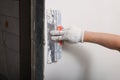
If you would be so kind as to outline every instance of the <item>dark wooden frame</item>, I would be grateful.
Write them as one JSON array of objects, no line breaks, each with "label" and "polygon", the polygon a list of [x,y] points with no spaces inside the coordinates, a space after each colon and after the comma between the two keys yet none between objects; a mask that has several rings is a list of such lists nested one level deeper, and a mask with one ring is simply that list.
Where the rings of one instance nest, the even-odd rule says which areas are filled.
[{"label": "dark wooden frame", "polygon": [[31,80],[31,76],[30,78],[31,74],[31,1],[29,0],[19,0],[19,16],[20,22],[19,20],[20,29],[19,27],[20,33],[20,40],[19,38],[20,42],[20,55],[18,56],[20,56],[19,60],[20,58],[20,80]]},{"label": "dark wooden frame", "polygon": [[[20,27],[19,30],[20,28],[20,59],[19,57],[20,61],[20,80],[43,80],[44,76],[43,74],[44,70],[44,47],[43,49],[44,43],[43,44],[44,40],[44,0],[19,0],[19,13],[20,19],[19,23]],[[32,53],[31,46],[32,48],[31,44],[31,33],[35,35],[36,36],[35,39],[35,50],[37,51],[33,52]],[[34,1],[35,3],[32,7],[34,9],[35,9],[33,13],[35,18],[35,20],[31,20],[31,4],[33,4]],[[35,25],[34,28],[35,26],[35,33],[33,33],[31,32],[33,28],[30,28],[34,26],[30,23],[34,23],[30,21],[35,21]],[[33,59],[34,59],[35,64],[34,62],[35,69],[33,70],[32,71],[31,64],[31,63]],[[34,72],[34,78],[31,79],[32,74],[30,73]],[[30,55],[35,55],[34,58]]]}]

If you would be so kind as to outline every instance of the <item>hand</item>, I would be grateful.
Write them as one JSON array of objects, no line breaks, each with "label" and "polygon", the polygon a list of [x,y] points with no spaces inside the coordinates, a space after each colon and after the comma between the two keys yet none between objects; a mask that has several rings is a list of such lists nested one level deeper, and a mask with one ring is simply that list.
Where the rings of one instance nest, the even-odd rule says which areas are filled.
[{"label": "hand", "polygon": [[71,43],[83,42],[84,35],[84,31],[80,30],[82,29],[71,28],[67,28],[69,29],[65,29],[61,31],[55,30],[54,30],[50,32],[51,36],[51,39],[54,40],[58,41],[61,40],[67,41]]}]

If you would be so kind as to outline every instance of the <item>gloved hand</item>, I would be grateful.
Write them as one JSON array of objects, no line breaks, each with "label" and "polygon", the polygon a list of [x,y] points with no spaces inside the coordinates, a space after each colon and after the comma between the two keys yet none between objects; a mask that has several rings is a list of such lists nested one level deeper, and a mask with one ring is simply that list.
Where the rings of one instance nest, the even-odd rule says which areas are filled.
[{"label": "gloved hand", "polygon": [[61,30],[63,31],[54,30],[50,32],[51,36],[51,39],[54,40],[58,41],[61,40],[67,41],[71,43],[83,42],[84,36],[84,31],[79,28],[78,29],[76,28],[69,28],[65,29]]}]

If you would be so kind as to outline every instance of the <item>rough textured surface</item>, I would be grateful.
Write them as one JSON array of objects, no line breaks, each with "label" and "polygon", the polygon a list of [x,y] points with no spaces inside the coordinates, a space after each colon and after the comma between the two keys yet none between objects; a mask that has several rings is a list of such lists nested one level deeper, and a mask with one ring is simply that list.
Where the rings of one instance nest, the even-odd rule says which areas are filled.
[{"label": "rough textured surface", "polygon": [[35,25],[36,39],[36,47],[37,51],[36,58],[36,80],[43,80],[44,76],[43,78],[43,68],[44,64],[43,66],[44,62],[43,64],[44,60],[44,56],[43,58],[44,54],[44,0],[36,0],[36,18]]}]

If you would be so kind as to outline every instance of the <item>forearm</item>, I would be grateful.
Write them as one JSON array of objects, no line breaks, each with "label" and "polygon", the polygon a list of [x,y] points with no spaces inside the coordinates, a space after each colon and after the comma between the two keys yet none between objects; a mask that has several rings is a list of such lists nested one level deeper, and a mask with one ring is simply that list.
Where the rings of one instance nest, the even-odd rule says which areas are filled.
[{"label": "forearm", "polygon": [[90,42],[94,43],[99,44],[108,48],[113,49],[120,50],[120,36],[118,35],[110,34],[106,33],[102,33],[94,32],[85,31],[84,36],[84,42]]},{"label": "forearm", "polygon": [[113,49],[120,50],[120,35],[116,35],[112,34],[104,33],[95,32],[83,31],[81,29],[73,28],[69,28],[67,29],[62,30],[64,31],[59,31],[55,30],[57,31],[52,31],[50,32],[51,36],[51,39],[57,41],[62,40],[72,43],[85,42],[89,42],[99,44],[108,48]]}]

